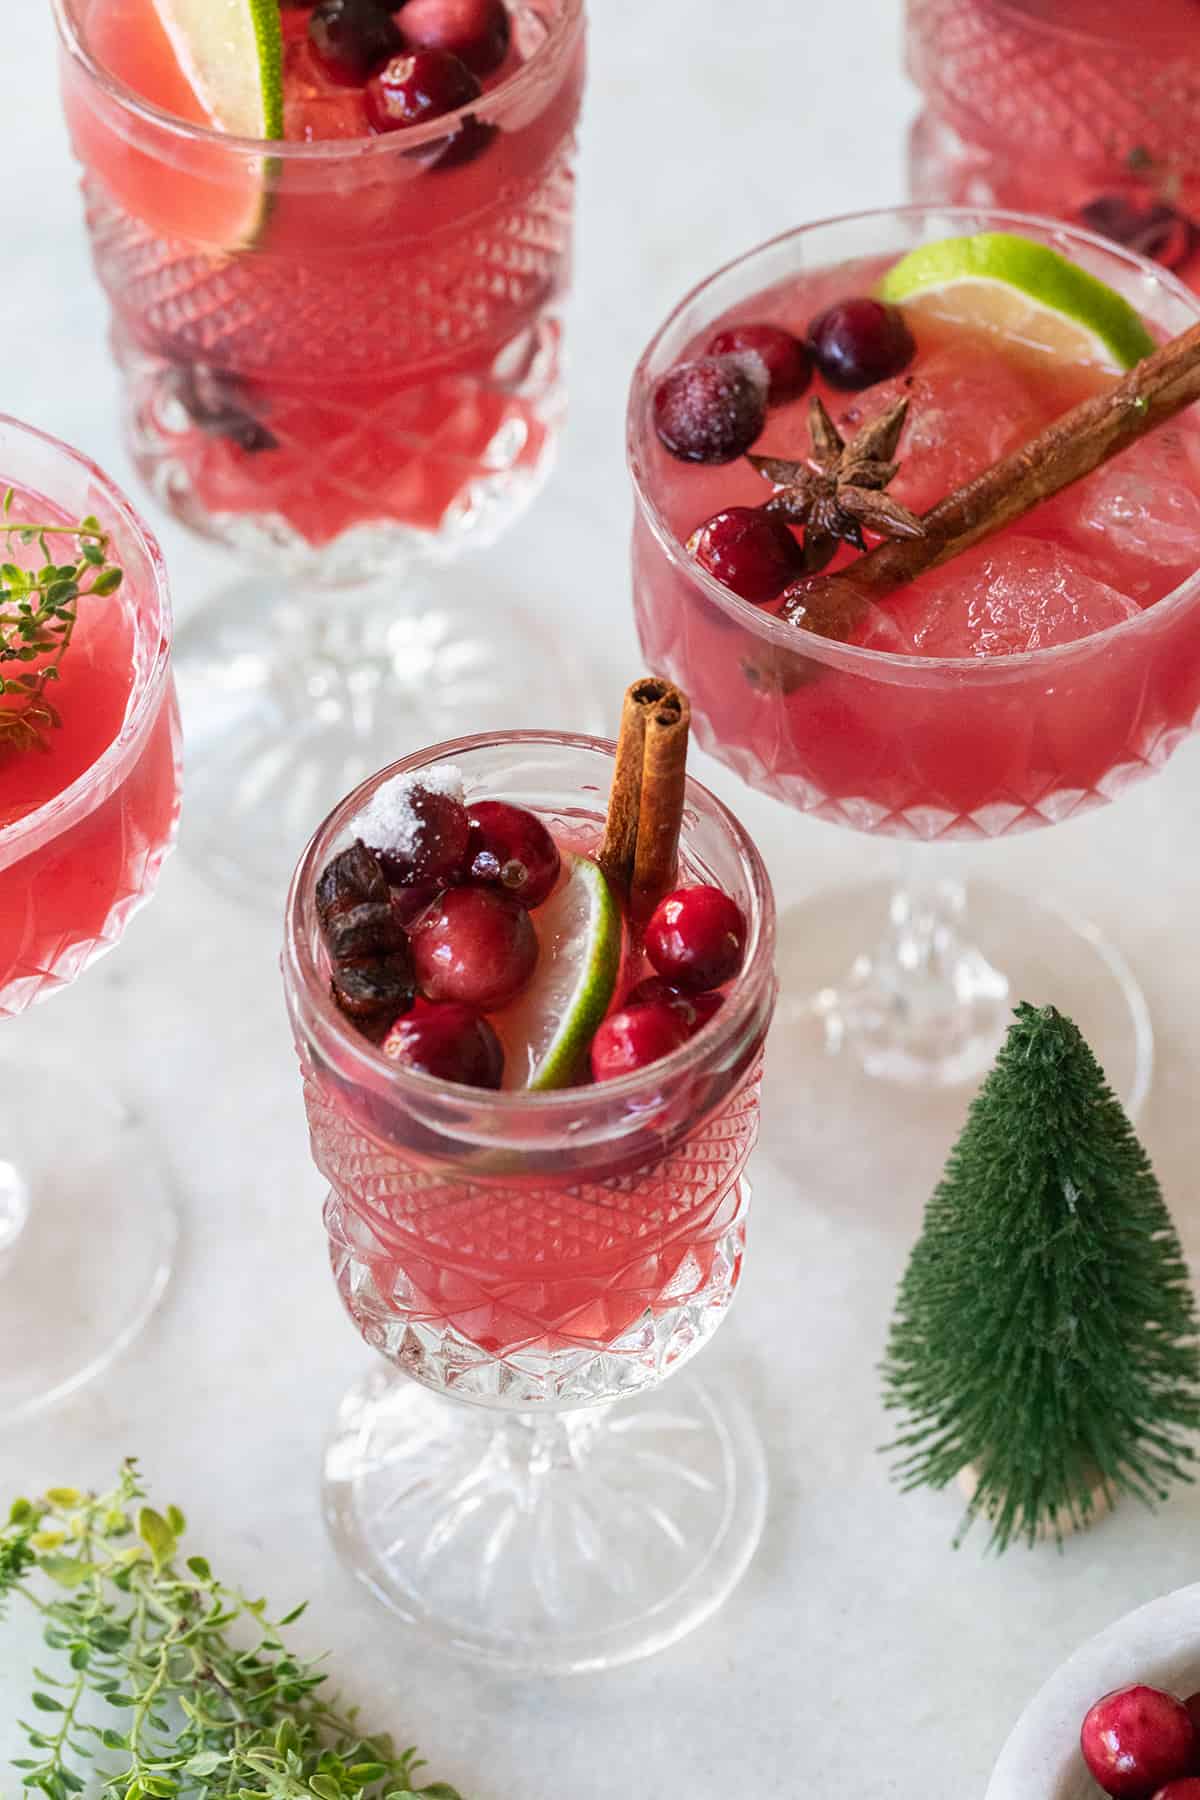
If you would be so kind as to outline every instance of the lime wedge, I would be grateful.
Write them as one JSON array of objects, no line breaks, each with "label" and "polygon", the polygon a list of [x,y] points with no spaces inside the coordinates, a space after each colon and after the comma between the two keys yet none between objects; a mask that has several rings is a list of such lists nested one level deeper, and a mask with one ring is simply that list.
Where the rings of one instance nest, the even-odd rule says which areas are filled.
[{"label": "lime wedge", "polygon": [[282,35],[278,0],[152,0],[182,72],[212,124],[231,135],[275,140],[283,136]]},{"label": "lime wedge", "polygon": [[988,330],[1055,357],[1115,370],[1127,370],[1156,347],[1135,309],[1110,287],[1048,246],[1012,233],[986,233],[946,239],[919,246],[899,261],[885,274],[878,291],[883,299],[920,314]]},{"label": "lime wedge", "polygon": [[601,869],[587,858],[567,856],[568,878],[535,915],[541,952],[533,980],[503,1018],[503,1036],[514,1083],[538,1091],[567,1086],[579,1070],[593,1035],[612,999],[620,964],[622,937],[621,914]]}]

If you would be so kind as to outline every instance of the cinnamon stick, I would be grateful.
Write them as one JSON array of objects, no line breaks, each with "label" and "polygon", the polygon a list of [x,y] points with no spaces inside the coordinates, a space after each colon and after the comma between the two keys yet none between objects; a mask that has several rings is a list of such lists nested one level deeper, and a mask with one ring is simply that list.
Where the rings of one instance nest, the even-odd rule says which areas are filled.
[{"label": "cinnamon stick", "polygon": [[632,684],[625,696],[605,832],[598,859],[608,878],[626,894],[638,916],[651,909],[674,882],[683,811],[690,710],[686,697],[665,680],[649,677]]},{"label": "cinnamon stick", "polygon": [[788,590],[783,613],[790,621],[822,635],[845,637],[849,618],[932,567],[938,567],[1032,510],[1036,505],[1083,477],[1200,398],[1200,327],[1198,323],[1143,359],[1108,391],[1087,399],[1057,419],[1022,448],[1005,457],[935,505],[923,518],[924,537],[882,543],[836,574],[804,577]]}]

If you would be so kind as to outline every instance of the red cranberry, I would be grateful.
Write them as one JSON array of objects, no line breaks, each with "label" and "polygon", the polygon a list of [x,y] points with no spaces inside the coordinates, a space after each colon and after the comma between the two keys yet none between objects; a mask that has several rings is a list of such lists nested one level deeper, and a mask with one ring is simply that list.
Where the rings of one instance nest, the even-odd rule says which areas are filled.
[{"label": "red cranberry", "polygon": [[467,114],[451,134],[437,143],[412,154],[420,159],[425,169],[439,171],[462,166],[473,161],[482,154],[499,135],[499,128],[493,123],[479,119],[473,114]]},{"label": "red cranberry", "polygon": [[537,939],[525,907],[513,897],[496,889],[463,887],[447,890],[413,926],[410,941],[418,985],[428,999],[458,1001],[487,1012],[504,1006],[524,988],[533,973],[538,954]]},{"label": "red cranberry", "polygon": [[606,1082],[637,1071],[665,1057],[685,1043],[689,1035],[688,1026],[673,1007],[660,1003],[628,1007],[610,1015],[601,1023],[592,1040],[590,1055],[592,1073],[596,1082]]},{"label": "red cranberry", "polygon": [[1157,1788],[1189,1773],[1196,1765],[1199,1747],[1195,1729],[1183,1703],[1167,1693],[1145,1685],[1135,1685],[1109,1693],[1091,1706],[1081,1728],[1081,1749],[1085,1763],[1103,1790],[1115,1800],[1149,1800]]},{"label": "red cranberry", "polygon": [[415,920],[437,899],[442,891],[441,885],[436,883],[422,883],[414,886],[396,887],[389,890],[390,904],[393,918],[400,927],[407,931]]},{"label": "red cranberry", "polygon": [[360,817],[356,825],[367,847],[374,851],[388,881],[395,886],[431,885],[439,888],[459,878],[466,862],[471,822],[464,802],[454,794],[422,783],[419,776],[402,777],[379,790]]},{"label": "red cranberry", "polygon": [[468,807],[471,829],[468,852],[468,877],[475,882],[503,888],[530,909],[545,901],[558,879],[561,863],[559,850],[551,834],[537,816],[522,808],[500,801],[483,801]]},{"label": "red cranberry", "polygon": [[624,1006],[628,1008],[649,1004],[664,1004],[671,1008],[685,1023],[689,1036],[695,1035],[716,1013],[724,1003],[724,996],[718,992],[687,993],[669,983],[659,975],[645,978],[634,986],[625,997]]},{"label": "red cranberry", "polygon": [[408,0],[400,24],[405,46],[410,49],[435,49],[453,54],[477,76],[483,77],[495,71],[504,61],[508,53],[511,36],[510,16],[503,0]]},{"label": "red cranberry", "polygon": [[1200,234],[1194,222],[1164,201],[1138,207],[1127,195],[1116,193],[1099,196],[1080,209],[1079,218],[1087,227],[1175,270],[1188,260],[1196,250]]},{"label": "red cranberry", "polygon": [[382,1044],[383,1054],[393,1061],[441,1079],[479,1088],[499,1089],[503,1077],[504,1057],[500,1042],[492,1026],[472,1007],[454,1002],[436,1003],[418,999],[412,1010],[395,1021]]},{"label": "red cranberry", "polygon": [[718,356],[739,353],[754,353],[763,359],[768,375],[768,404],[777,405],[795,398],[807,387],[811,377],[811,361],[806,347],[795,335],[778,325],[749,323],[719,331],[707,347],[707,354]]},{"label": "red cranberry", "polygon": [[1184,1699],[1184,1703],[1197,1733],[1197,1740],[1200,1744],[1200,1692],[1196,1692]]},{"label": "red cranberry", "polygon": [[681,889],[667,896],[653,912],[645,932],[645,950],[656,971],[673,984],[693,993],[719,987],[741,969],[745,946],[745,923],[738,904],[720,890],[709,885]]},{"label": "red cranberry", "polygon": [[309,37],[315,55],[325,73],[332,79],[344,85],[359,85],[402,48],[403,41],[394,20],[373,0],[318,0],[309,21]]},{"label": "red cranberry", "polygon": [[766,417],[767,376],[762,361],[753,357],[707,357],[676,365],[659,382],[653,398],[654,420],[659,438],[669,452],[681,460],[713,464],[729,463],[746,452],[763,430]]},{"label": "red cranberry", "polygon": [[838,302],[820,314],[808,327],[808,346],[820,372],[829,384],[840,389],[860,389],[900,373],[915,356],[916,344],[900,309],[866,296]]},{"label": "red cranberry", "polygon": [[366,109],[371,125],[380,132],[410,129],[460,109],[481,97],[482,89],[477,77],[455,56],[447,52],[430,49],[392,57],[367,84],[365,95]]},{"label": "red cranberry", "polygon": [[783,521],[759,509],[737,506],[718,513],[689,537],[687,549],[703,568],[738,596],[757,605],[772,601],[796,578],[803,566],[803,556],[796,538]]},{"label": "red cranberry", "polygon": [[1159,1789],[1152,1800],[1200,1800],[1200,1777],[1186,1777],[1171,1782]]}]

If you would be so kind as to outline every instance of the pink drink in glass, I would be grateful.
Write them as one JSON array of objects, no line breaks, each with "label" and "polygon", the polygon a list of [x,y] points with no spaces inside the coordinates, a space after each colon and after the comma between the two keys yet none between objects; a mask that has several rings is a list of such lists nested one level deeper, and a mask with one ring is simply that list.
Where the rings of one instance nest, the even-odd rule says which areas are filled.
[{"label": "pink drink in glass", "polygon": [[1062,218],[1114,237],[1129,247],[1161,261],[1194,286],[1200,284],[1200,61],[1195,0],[926,0],[907,0],[907,63],[925,104],[910,141],[910,184],[914,200],[997,206]]}]

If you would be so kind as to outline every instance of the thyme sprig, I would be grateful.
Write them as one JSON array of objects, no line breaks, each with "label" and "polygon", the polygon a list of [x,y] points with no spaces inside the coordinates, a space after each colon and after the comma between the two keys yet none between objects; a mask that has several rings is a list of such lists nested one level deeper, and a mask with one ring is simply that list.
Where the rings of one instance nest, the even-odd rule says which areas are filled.
[{"label": "thyme sprig", "polygon": [[415,1784],[421,1763],[414,1748],[397,1750],[390,1735],[364,1733],[355,1712],[326,1691],[327,1677],[319,1662],[305,1661],[285,1646],[282,1632],[306,1610],[303,1605],[274,1620],[265,1602],[222,1584],[202,1555],[176,1560],[186,1520],[175,1506],[161,1513],[147,1505],[135,1462],[130,1461],[111,1492],[99,1496],[56,1487],[36,1501],[16,1500],[0,1533],[0,1623],[10,1602],[18,1599],[37,1609],[56,1672],[34,1669],[33,1722],[18,1721],[32,1753],[15,1761],[26,1794],[68,1800],[88,1787],[118,1800],[434,1800],[462,1800],[447,1783]]},{"label": "thyme sprig", "polygon": [[[0,748],[49,749],[47,733],[62,722],[47,693],[60,676],[61,664],[71,644],[80,598],[114,594],[124,577],[121,568],[108,560],[110,538],[92,514],[69,527],[12,519],[14,491],[7,489],[0,512],[0,535],[4,538],[5,559],[0,565],[0,703]],[[49,539],[73,538],[79,554],[72,562],[56,561]],[[16,545],[38,545],[43,562],[39,568],[26,568],[17,560]],[[40,665],[15,675],[5,675],[4,666],[13,662]]]}]

